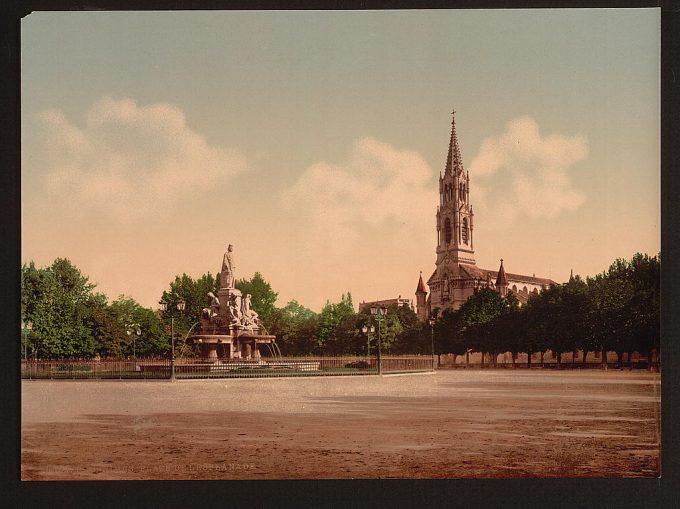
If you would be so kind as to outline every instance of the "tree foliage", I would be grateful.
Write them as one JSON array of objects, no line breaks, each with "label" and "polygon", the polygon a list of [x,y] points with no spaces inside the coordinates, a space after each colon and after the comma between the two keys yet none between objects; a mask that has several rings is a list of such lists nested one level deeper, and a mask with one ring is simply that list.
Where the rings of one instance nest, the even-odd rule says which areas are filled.
[{"label": "tree foliage", "polygon": [[[131,298],[121,297],[109,306],[105,295],[93,291],[95,287],[81,271],[67,259],[58,258],[49,267],[37,268],[33,262],[24,265],[21,271],[22,281],[21,310],[24,323],[31,323],[32,328],[23,334],[26,351],[37,357],[87,357],[96,355],[109,356],[128,356],[134,354],[160,354],[167,350],[167,341],[157,317],[151,310],[143,308]],[[140,335],[135,334],[139,328]]]},{"label": "tree foliage", "polygon": [[[382,353],[421,354],[438,353],[463,354],[469,350],[497,353],[540,352],[598,351],[633,352],[648,353],[660,346],[660,257],[637,254],[629,261],[618,258],[606,271],[584,281],[578,276],[530,297],[528,303],[521,307],[513,295],[503,298],[491,289],[479,289],[457,311],[433,309],[434,328],[427,322],[422,322],[408,306],[392,305],[379,323],[367,308],[361,313],[355,312],[351,293],[343,294],[339,302],[328,302],[318,314],[293,299],[280,309],[275,306],[278,295],[258,271],[249,279],[238,280],[235,287],[252,297],[252,305],[286,355],[357,354],[376,353],[379,329]],[[169,320],[174,319],[177,349],[182,352],[182,340],[199,319],[201,309],[208,306],[208,292],[217,292],[220,280],[208,272],[195,280],[186,274],[176,276],[162,296],[169,306],[164,314],[145,308],[129,297],[121,296],[111,304],[68,259],[58,258],[48,267],[38,269],[32,261],[21,268],[21,310],[23,323],[32,323],[32,329],[22,331],[22,347],[39,357],[162,355],[169,351]],[[178,311],[176,305],[180,298],[186,302],[185,312]],[[367,336],[361,329],[375,327],[375,332]]]},{"label": "tree foliage", "polygon": [[271,284],[265,280],[260,272],[256,272],[251,279],[240,279],[236,281],[235,287],[241,291],[244,296],[250,294],[252,298],[251,304],[253,308],[258,314],[260,319],[264,324],[268,329],[270,325],[270,320],[275,310],[275,304],[278,297],[278,293],[273,291]]}]

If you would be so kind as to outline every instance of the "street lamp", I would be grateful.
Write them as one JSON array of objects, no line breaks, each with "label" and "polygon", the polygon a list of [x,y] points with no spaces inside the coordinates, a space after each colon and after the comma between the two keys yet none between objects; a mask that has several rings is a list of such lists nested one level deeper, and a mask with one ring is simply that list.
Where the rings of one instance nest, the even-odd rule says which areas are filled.
[{"label": "street lamp", "polygon": [[432,367],[433,371],[435,369],[434,358],[434,328],[435,320],[432,316],[429,320],[429,322],[431,329],[431,341],[432,363]]},{"label": "street lamp", "polygon": [[[126,332],[128,336],[132,336],[133,344],[133,358],[137,359],[136,358],[136,338],[141,335],[141,329],[139,324],[129,324]],[[134,331],[134,336],[133,334]]]},{"label": "street lamp", "polygon": [[381,375],[382,373],[382,367],[381,344],[381,322],[387,313],[387,308],[383,306],[375,307],[377,306],[373,306],[369,309],[371,310],[371,315],[375,316],[375,317],[378,322],[378,374]]},{"label": "street lamp", "polygon": [[[32,369],[30,364],[28,361],[27,353],[27,349],[28,343],[31,338],[30,336],[33,326],[32,322],[28,321],[24,324],[22,320],[22,328],[26,331],[24,341],[24,356],[25,366],[28,370],[29,376],[30,379],[32,377],[31,374]],[[34,350],[33,345],[31,340],[32,350]]]},{"label": "street lamp", "polygon": [[[175,370],[175,359],[174,336],[174,316],[171,316],[171,372],[170,381],[172,382],[176,381]],[[181,312],[185,310],[186,302],[180,298],[176,303],[177,310]],[[162,299],[159,303],[161,309],[164,313],[167,309],[167,303]]]},{"label": "street lamp", "polygon": [[28,342],[30,338],[30,334],[32,330],[33,326],[32,321],[28,321],[25,323],[22,322],[22,328],[26,331],[25,335],[24,346],[24,360],[27,361],[27,350]]},{"label": "street lamp", "polygon": [[367,335],[367,357],[370,356],[370,337],[369,332],[374,334],[375,330],[375,328],[372,324],[369,329],[368,325],[364,325],[361,329],[363,333]]}]

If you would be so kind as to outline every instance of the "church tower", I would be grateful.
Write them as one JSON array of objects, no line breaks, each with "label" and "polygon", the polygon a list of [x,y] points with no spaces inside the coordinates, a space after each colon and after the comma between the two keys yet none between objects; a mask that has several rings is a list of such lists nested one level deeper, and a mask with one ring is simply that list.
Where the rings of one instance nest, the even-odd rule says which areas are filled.
[{"label": "church tower", "polygon": [[422,278],[422,271],[420,275],[415,294],[416,296],[416,312],[419,319],[423,321],[429,319],[429,312],[426,301],[427,293],[427,289]]},{"label": "church tower", "polygon": [[456,263],[475,264],[473,244],[473,212],[469,198],[469,174],[464,170],[455,128],[455,110],[452,114],[452,123],[449,147],[444,176],[440,174],[439,185],[440,200],[436,215],[437,239],[437,266],[446,259]]},{"label": "church tower", "polygon": [[480,272],[475,266],[473,237],[474,231],[473,219],[474,215],[470,200],[470,182],[469,175],[464,169],[456,132],[455,110],[452,114],[451,131],[447,158],[444,173],[439,179],[439,203],[436,213],[437,244],[436,249],[436,269],[427,282],[430,290],[428,305],[430,314],[436,309],[458,309],[478,286],[485,283]]},{"label": "church tower", "polygon": [[503,259],[500,260],[501,264],[497,276],[495,285],[497,290],[502,297],[507,297],[509,284],[504,268],[503,263]]},{"label": "church tower", "polygon": [[[531,294],[535,294],[555,284],[551,279],[517,274],[506,273],[502,260],[498,270],[490,270],[477,267],[474,254],[474,215],[470,199],[470,182],[469,173],[464,169],[456,131],[455,110],[452,114],[450,139],[444,173],[439,176],[439,201],[436,211],[436,231],[437,237],[435,270],[427,281],[430,294],[425,298],[426,287],[421,278],[416,289],[416,299],[418,303],[418,317],[423,320],[432,316],[440,316],[446,310],[458,310],[479,288],[491,288],[504,297],[513,294],[519,301],[521,305],[526,304]],[[425,301],[425,308],[420,304]]]}]

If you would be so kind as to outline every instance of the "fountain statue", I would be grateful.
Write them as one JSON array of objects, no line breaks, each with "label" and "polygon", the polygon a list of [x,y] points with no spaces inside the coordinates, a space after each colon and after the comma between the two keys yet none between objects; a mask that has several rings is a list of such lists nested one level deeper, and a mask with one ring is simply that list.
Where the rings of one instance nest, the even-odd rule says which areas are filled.
[{"label": "fountain statue", "polygon": [[259,345],[266,344],[274,347],[275,336],[266,334],[257,314],[252,307],[250,294],[242,295],[240,291],[234,287],[235,279],[235,268],[233,252],[233,245],[229,244],[223,258],[222,268],[219,275],[220,287],[216,296],[212,291],[207,294],[209,300],[208,306],[202,309],[200,324],[200,331],[187,339],[188,343],[198,345],[202,357],[213,360],[224,359],[243,359],[260,360]]}]

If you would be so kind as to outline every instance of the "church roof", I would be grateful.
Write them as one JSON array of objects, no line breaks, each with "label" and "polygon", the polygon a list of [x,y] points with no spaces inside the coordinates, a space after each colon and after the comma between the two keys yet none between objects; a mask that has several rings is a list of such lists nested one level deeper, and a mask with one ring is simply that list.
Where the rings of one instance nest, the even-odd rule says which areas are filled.
[{"label": "church roof", "polygon": [[509,293],[514,295],[515,296],[522,306],[526,305],[529,299],[530,294],[526,292],[520,291],[515,291],[511,289],[509,289]]},{"label": "church roof", "polygon": [[508,281],[503,265],[503,259],[501,259],[501,263],[497,276],[495,284],[497,286],[506,286],[508,285]]},{"label": "church roof", "polygon": [[[498,280],[499,271],[483,269],[473,265],[465,264],[459,264],[461,277],[467,277],[472,279],[476,278],[482,280],[490,279],[496,281]],[[508,273],[507,274],[503,268],[507,281],[520,282],[544,286],[556,285],[556,282],[547,278],[539,278],[534,276],[530,276]]]},{"label": "church roof", "polygon": [[427,289],[422,278],[422,272],[421,270],[416,292],[414,293],[427,293]]},{"label": "church roof", "polygon": [[455,127],[455,109],[452,113],[452,123],[450,141],[445,171],[445,174],[451,174],[455,169],[455,173],[463,172],[463,165]]}]

